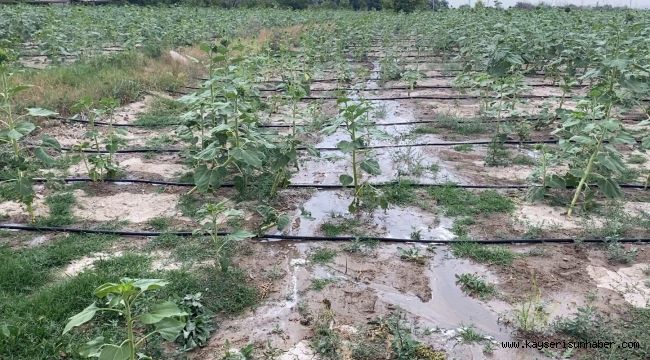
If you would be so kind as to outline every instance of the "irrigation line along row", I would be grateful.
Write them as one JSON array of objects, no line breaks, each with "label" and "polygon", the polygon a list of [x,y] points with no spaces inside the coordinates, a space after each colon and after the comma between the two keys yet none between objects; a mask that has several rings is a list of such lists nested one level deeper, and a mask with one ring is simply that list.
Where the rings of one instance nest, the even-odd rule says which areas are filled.
[{"label": "irrigation line along row", "polygon": [[[403,148],[414,147],[439,146],[472,145],[488,145],[494,142],[490,140],[483,140],[485,141],[455,142],[427,143],[409,144],[377,145],[358,148],[359,150],[370,149]],[[139,149],[129,149],[113,151],[112,153],[148,153],[152,152],[171,153],[180,153],[186,149],[142,148]],[[559,142],[556,138],[551,140],[509,141],[501,141],[500,144],[509,145],[525,145],[548,144],[554,144]],[[340,151],[340,149],[336,147],[317,147],[316,150],[323,151]],[[82,153],[111,153],[107,150],[83,150]],[[64,147],[60,150],[68,152],[79,152],[79,150],[67,147]],[[302,151],[311,149],[307,147],[297,147],[296,149]]]},{"label": "irrigation line along row", "polygon": [[[74,177],[70,178],[55,178],[51,179],[43,178],[36,178],[32,181],[39,183],[45,183],[49,181],[59,181],[67,183],[99,182],[110,183],[117,183],[144,184],[168,186],[181,187],[194,187],[195,183],[159,180],[139,179],[105,179],[97,181],[87,177]],[[508,184],[501,185],[495,184],[482,185],[466,184],[444,183],[429,184],[425,183],[401,183],[398,181],[388,181],[390,182],[373,183],[369,183],[370,186],[381,188],[404,184],[410,187],[426,188],[433,187],[448,187],[468,189],[508,189],[512,190],[523,189],[527,189],[534,186],[523,184],[508,185]],[[329,184],[294,184],[290,183],[285,188],[313,188],[326,190],[349,189],[354,188],[354,185]],[[647,185],[641,184],[619,184],[619,187],[625,189],[636,189],[647,190]],[[235,185],[227,183],[220,186],[226,188],[231,188]],[[597,187],[597,184],[590,184],[589,187]],[[566,189],[571,189],[574,187],[566,187]]]},{"label": "irrigation line along row", "polygon": [[[326,92],[349,91],[358,92],[367,91],[371,92],[395,90],[416,91],[423,89],[427,90],[446,89],[468,89],[472,87],[466,86],[442,85],[416,85],[412,88],[408,86],[387,86],[376,88],[355,88],[351,87],[343,88],[340,87],[328,89],[310,89],[310,92]],[[285,88],[277,87],[275,88],[260,88],[259,91],[264,92],[285,92]],[[528,87],[547,87],[560,89],[560,85],[548,84],[529,84]],[[194,90],[200,90],[203,88],[196,86],[183,86],[182,88]],[[571,87],[577,89],[586,88],[586,85],[574,85]]]},{"label": "irrigation line along row", "polygon": [[[460,124],[485,124],[494,123],[502,121],[526,121],[531,122],[543,120],[561,120],[561,117],[557,116],[548,118],[537,116],[519,116],[517,117],[510,117],[501,119],[491,118],[476,120],[469,119],[456,121]],[[182,123],[170,123],[157,126],[153,125],[145,125],[134,123],[113,123],[102,121],[94,121],[93,124],[97,126],[105,126],[126,127],[143,128],[147,129],[174,126],[182,125]],[[406,125],[429,124],[437,124],[437,119],[430,120],[403,121],[401,122],[375,123],[374,126],[393,126]],[[90,120],[79,119],[56,116],[47,118],[51,120],[59,120],[63,122],[70,122],[86,124],[91,124]],[[286,124],[259,124],[259,128],[290,128],[294,125]],[[626,121],[642,121],[647,119],[641,116],[629,116],[627,117],[619,117],[619,120]],[[309,126],[306,124],[298,124],[295,126],[302,127]],[[341,127],[347,126],[342,124]]]},{"label": "irrigation line along row", "polygon": [[[480,141],[465,141],[451,142],[429,143],[403,144],[379,145],[367,146],[358,148],[358,150],[373,149],[404,148],[416,147],[437,146],[475,145],[488,145],[494,142],[491,140],[482,140]],[[180,153],[186,149],[143,148],[139,149],[129,149],[112,151],[117,154],[161,152],[162,153]],[[499,141],[499,144],[506,145],[529,145],[552,144],[556,144],[560,141],[557,139],[551,139],[547,140],[537,140],[517,141],[513,140]],[[321,147],[311,148],[302,146],[295,149],[301,151],[314,149],[320,151],[341,151],[336,147]],[[105,150],[82,150],[83,153],[98,153],[103,154],[112,152]],[[78,152],[80,151],[66,146],[60,149],[67,152]],[[640,143],[638,139],[635,142]]]},{"label": "irrigation line along row", "polygon": [[[97,229],[87,229],[68,227],[58,227],[36,226],[21,224],[0,224],[0,229],[39,232],[67,233],[98,234],[124,236],[151,237],[157,237],[163,235],[175,235],[181,237],[188,237],[198,235],[193,231],[171,231],[167,232],[149,231],[121,230]],[[458,243],[460,240],[436,239],[421,239],[415,240],[411,239],[367,236],[362,237],[344,236],[335,237],[321,236],[304,236],[273,234],[262,234],[251,238],[255,240],[272,242],[281,241],[293,241],[297,242],[318,241],[338,242],[342,241],[365,240],[369,240],[390,243],[400,243],[451,244]],[[585,243],[607,243],[609,240],[592,238],[588,239],[568,238],[549,238],[547,239],[503,239],[481,240],[472,240],[471,242],[482,244],[537,244],[570,243],[580,242]],[[616,239],[620,243],[646,243],[650,242],[650,238],[627,238],[623,239]],[[231,235],[227,231],[217,234],[221,236]],[[203,233],[202,236],[208,236],[211,234]]]}]

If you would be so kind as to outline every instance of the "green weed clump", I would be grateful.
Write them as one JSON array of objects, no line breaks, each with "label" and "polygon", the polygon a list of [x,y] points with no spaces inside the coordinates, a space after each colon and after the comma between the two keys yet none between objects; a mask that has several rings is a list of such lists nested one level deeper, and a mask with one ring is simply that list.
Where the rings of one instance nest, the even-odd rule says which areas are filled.
[{"label": "green weed clump", "polygon": [[487,190],[476,193],[465,189],[451,186],[433,187],[429,188],[429,193],[444,209],[445,214],[449,216],[469,216],[481,214],[502,213],[508,213],[513,211],[515,207],[511,199],[493,190]]},{"label": "green weed clump", "polygon": [[492,264],[504,266],[510,266],[516,257],[515,253],[506,247],[498,246],[485,245],[466,240],[462,241],[454,242],[451,247],[453,254],[458,257],[468,258],[481,263]]}]

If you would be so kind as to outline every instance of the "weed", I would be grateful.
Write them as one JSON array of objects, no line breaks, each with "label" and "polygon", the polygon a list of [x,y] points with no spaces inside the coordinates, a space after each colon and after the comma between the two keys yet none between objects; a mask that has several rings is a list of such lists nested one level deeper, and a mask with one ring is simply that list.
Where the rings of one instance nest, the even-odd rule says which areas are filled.
[{"label": "weed", "polygon": [[326,278],[322,278],[324,279],[313,279],[310,286],[310,289],[316,291],[320,291],[327,287],[329,285],[336,282],[334,279]]},{"label": "weed", "polygon": [[627,249],[621,244],[615,240],[610,240],[607,244],[606,248],[608,260],[615,263],[628,264],[634,262],[638,253],[638,249],[634,247]]},{"label": "weed", "polygon": [[453,146],[453,150],[457,151],[458,152],[469,152],[473,151],[473,145],[471,144],[459,144]]},{"label": "weed", "polygon": [[511,163],[517,165],[521,165],[532,166],[537,164],[536,160],[529,156],[525,154],[517,154],[511,158]]},{"label": "weed", "polygon": [[341,340],[337,333],[333,328],[334,314],[330,307],[329,301],[325,300],[324,303],[324,307],[321,311],[314,325],[313,332],[314,334],[311,341],[311,346],[319,357],[326,360],[338,360],[341,356]]},{"label": "weed", "polygon": [[460,275],[456,275],[456,283],[460,285],[462,290],[468,294],[472,296],[476,296],[480,298],[485,299],[492,297],[496,292],[494,285],[490,284],[485,280],[481,277],[476,274],[464,273]]},{"label": "weed", "polygon": [[500,213],[508,213],[514,210],[514,204],[509,198],[504,196],[493,190],[488,190],[482,191],[477,194],[465,189],[451,186],[441,186],[439,187],[430,187],[428,190],[429,194],[436,200],[438,204],[444,207],[445,214],[449,216],[469,216],[481,214]]},{"label": "weed", "polygon": [[158,231],[163,231],[168,229],[170,225],[170,219],[165,217],[156,217],[151,219],[147,222],[149,226]]},{"label": "weed", "polygon": [[72,211],[72,207],[76,201],[72,192],[64,192],[48,196],[45,201],[49,208],[49,216],[44,219],[37,219],[38,224],[46,226],[65,226],[73,223],[74,219]]},{"label": "weed", "polygon": [[474,343],[481,342],[485,340],[485,336],[479,333],[474,327],[470,326],[469,327],[465,327],[460,330],[459,335],[463,343],[468,344]]},{"label": "weed", "polygon": [[465,217],[458,219],[454,220],[452,227],[452,233],[461,238],[462,238],[466,237],[469,233],[469,231],[468,227],[474,224],[475,224],[475,222],[474,218],[470,217]]},{"label": "weed", "polygon": [[409,262],[413,262],[419,265],[426,265],[427,257],[421,254],[419,248],[414,246],[407,249],[397,247],[399,253],[400,259]]},{"label": "weed", "polygon": [[320,229],[325,236],[332,237],[336,237],[342,235],[353,235],[358,234],[360,229],[361,225],[360,221],[354,218],[345,218],[339,220],[335,222],[326,222],[321,225]]},{"label": "weed", "polygon": [[406,205],[413,204],[416,200],[416,194],[412,185],[410,181],[401,180],[396,183],[388,185],[383,188],[383,194],[386,199],[390,204],[401,205]]},{"label": "weed", "polygon": [[464,119],[460,118],[450,115],[444,115],[437,118],[437,125],[442,128],[450,130],[461,135],[469,135],[476,134],[485,133],[488,129],[484,122],[482,122],[478,119]]},{"label": "weed", "polygon": [[519,308],[515,310],[515,322],[518,330],[524,333],[528,333],[542,330],[543,327],[547,325],[548,318],[548,314],[545,310],[541,298],[541,290],[537,285],[535,276],[533,273],[531,287],[531,293],[525,301],[521,303]]},{"label": "weed", "polygon": [[324,248],[318,248],[313,251],[310,256],[310,259],[313,263],[322,264],[328,263],[333,261],[337,254],[335,250]]},{"label": "weed", "polygon": [[496,265],[507,266],[511,265],[516,256],[511,250],[505,247],[485,245],[479,244],[475,242],[463,240],[452,243],[452,251],[455,256],[469,258],[481,263],[496,264]]},{"label": "weed", "polygon": [[366,255],[371,253],[376,249],[379,244],[377,240],[370,239],[357,238],[343,245],[342,250],[349,253],[360,254],[366,254]]},{"label": "weed", "polygon": [[640,154],[633,154],[632,156],[631,154],[627,160],[627,163],[632,164],[643,164],[648,161],[647,160],[646,157]]}]

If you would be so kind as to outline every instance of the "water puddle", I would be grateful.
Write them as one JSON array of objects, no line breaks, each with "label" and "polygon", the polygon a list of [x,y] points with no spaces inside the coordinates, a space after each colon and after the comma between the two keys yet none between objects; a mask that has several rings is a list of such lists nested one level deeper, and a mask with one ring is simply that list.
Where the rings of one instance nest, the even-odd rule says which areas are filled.
[{"label": "water puddle", "polygon": [[427,325],[433,328],[456,329],[463,326],[472,326],[484,335],[488,335],[498,340],[507,340],[511,338],[510,330],[499,323],[499,314],[508,312],[511,308],[505,302],[494,300],[486,302],[475,299],[465,294],[456,283],[456,274],[467,273],[477,273],[487,277],[488,281],[495,282],[496,278],[489,273],[483,266],[473,264],[467,260],[454,258],[447,250],[438,249],[425,271],[428,278],[431,291],[431,299],[424,302],[417,296],[403,293],[390,286],[370,282],[369,286],[377,291],[381,300],[394,305],[419,319],[423,325]]},{"label": "water puddle", "polygon": [[335,222],[340,219],[356,219],[362,229],[353,229],[378,236],[407,239],[417,236],[423,239],[434,239],[449,240],[455,238],[451,230],[453,223],[451,219],[429,213],[415,207],[392,207],[386,210],[377,209],[370,213],[351,214],[347,209],[352,200],[351,189],[338,191],[316,191],[309,200],[303,204],[302,208],[296,211],[287,231],[288,235],[309,236],[322,233],[321,228],[322,224],[329,222]]}]

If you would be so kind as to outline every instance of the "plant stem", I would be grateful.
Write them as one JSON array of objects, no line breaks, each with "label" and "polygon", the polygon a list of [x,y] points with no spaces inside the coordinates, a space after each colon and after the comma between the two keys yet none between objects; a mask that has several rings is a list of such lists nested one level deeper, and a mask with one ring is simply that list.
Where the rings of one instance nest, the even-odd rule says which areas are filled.
[{"label": "plant stem", "polygon": [[130,355],[129,360],[136,360],[135,353],[135,341],[133,329],[133,321],[131,311],[131,305],[129,301],[125,299],[125,314],[127,326],[127,330],[130,347]]},{"label": "plant stem", "polygon": [[595,159],[597,155],[600,151],[600,147],[604,136],[602,133],[601,136],[595,148],[588,161],[587,166],[581,178],[568,210],[567,216],[572,216],[573,210],[582,191],[582,189],[585,185],[588,178],[591,172]]}]

